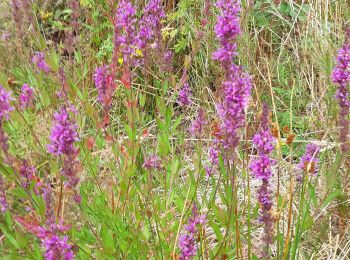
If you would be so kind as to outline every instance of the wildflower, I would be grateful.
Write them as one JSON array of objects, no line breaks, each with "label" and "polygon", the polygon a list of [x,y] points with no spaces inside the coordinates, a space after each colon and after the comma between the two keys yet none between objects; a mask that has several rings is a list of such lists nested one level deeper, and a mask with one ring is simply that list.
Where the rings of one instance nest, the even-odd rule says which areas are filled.
[{"label": "wildflower", "polygon": [[190,100],[189,98],[191,94],[191,91],[189,87],[189,84],[186,82],[182,88],[180,89],[178,98],[178,102],[183,106],[188,106],[190,104]]},{"label": "wildflower", "polygon": [[203,215],[198,215],[198,211],[196,205],[193,205],[192,212],[192,214],[188,221],[188,224],[184,226],[185,232],[179,236],[179,246],[181,253],[180,258],[181,260],[190,259],[196,255],[197,251],[197,237],[201,228],[199,227],[207,222],[206,217],[203,213]]},{"label": "wildflower", "polygon": [[[9,157],[8,150],[9,149],[7,136],[3,128],[3,123],[8,120],[9,120],[9,116],[10,112],[14,110],[10,103],[13,99],[11,96],[11,92],[6,91],[0,83],[0,153],[2,149],[5,156],[4,161],[10,161]],[[3,214],[7,209],[7,203],[5,189],[5,184],[3,178],[0,173],[0,210]]]},{"label": "wildflower", "polygon": [[350,27],[347,31],[344,45],[338,50],[337,59],[337,63],[333,71],[332,76],[332,80],[337,86],[336,97],[338,104],[340,108],[339,117],[339,123],[340,129],[339,140],[341,144],[341,149],[343,152],[350,151],[350,145],[348,139],[349,134],[350,130],[350,120],[348,119],[350,111],[350,106],[349,93],[348,89],[350,81],[350,45],[349,41],[350,35]]},{"label": "wildflower", "polygon": [[0,124],[4,121],[8,120],[10,112],[14,110],[10,103],[13,99],[11,96],[11,92],[6,91],[4,87],[0,84]]},{"label": "wildflower", "polygon": [[258,179],[262,179],[262,184],[258,191],[258,200],[260,204],[260,220],[264,225],[264,241],[266,245],[272,244],[273,236],[273,226],[274,218],[271,212],[272,204],[270,197],[269,181],[272,175],[272,171],[271,166],[275,163],[274,160],[270,159],[270,154],[273,150],[274,144],[274,140],[269,127],[268,123],[269,110],[267,104],[264,103],[259,132],[253,137],[253,142],[258,152],[258,158],[252,161],[250,168],[253,176]]},{"label": "wildflower", "polygon": [[214,165],[218,163],[218,155],[220,151],[224,150],[223,157],[225,161],[229,161],[233,159],[235,150],[239,143],[239,130],[244,126],[246,109],[248,106],[252,84],[250,75],[246,73],[242,67],[235,64],[235,59],[238,55],[236,50],[237,46],[236,41],[241,31],[239,22],[240,4],[240,0],[218,0],[216,4],[220,11],[215,28],[216,35],[219,41],[220,45],[216,51],[212,54],[212,59],[220,61],[225,73],[224,76],[225,78],[222,84],[221,102],[216,105],[217,113],[219,118],[219,122],[214,135],[215,137],[213,144],[210,148],[211,160]]},{"label": "wildflower", "polygon": [[133,65],[132,57],[137,56],[136,51],[136,47],[140,44],[139,40],[137,36],[136,28],[136,24],[137,20],[135,16],[136,10],[134,6],[128,0],[123,0],[119,2],[118,8],[116,12],[114,21],[115,33],[115,37],[114,41],[115,47],[122,55],[124,65],[125,64],[128,66]]},{"label": "wildflower", "polygon": [[215,26],[215,31],[220,43],[220,47],[214,52],[212,58],[221,62],[225,70],[228,71],[232,64],[233,58],[237,56],[237,47],[236,40],[241,31],[239,22],[240,4],[240,0],[218,0],[216,5],[220,9],[221,13],[217,18],[217,22]]},{"label": "wildflower", "polygon": [[63,234],[70,229],[70,226],[66,225],[64,226],[62,222],[56,223],[55,214],[54,216],[52,201],[52,191],[49,184],[44,188],[43,197],[45,201],[46,219],[45,223],[41,224],[35,219],[31,218],[27,218],[15,217],[16,221],[20,223],[25,229],[36,236],[40,240],[42,245],[45,249],[44,258],[47,260],[57,260],[61,259],[68,260],[74,259],[74,255],[70,244],[68,244],[68,236],[61,234]]},{"label": "wildflower", "polygon": [[162,40],[161,35],[161,20],[165,18],[165,13],[160,0],[150,0],[145,7],[143,16],[140,21],[139,38],[142,39],[139,46],[141,50],[151,46],[156,49],[160,47],[160,41]]},{"label": "wildflower", "polygon": [[21,94],[19,96],[19,101],[21,108],[25,108],[30,106],[33,102],[34,96],[34,92],[32,88],[27,84],[24,84],[21,89]]},{"label": "wildflower", "polygon": [[68,237],[64,235],[61,239],[58,235],[54,235],[51,237],[45,237],[42,242],[42,243],[45,248],[45,252],[44,256],[46,260],[56,260],[60,259],[69,260],[74,259],[74,256],[72,251],[71,250],[71,245],[68,244]]},{"label": "wildflower", "polygon": [[66,108],[62,107],[60,111],[54,114],[54,125],[51,130],[51,134],[50,139],[51,143],[48,146],[48,151],[53,154],[58,156],[62,154],[67,155],[74,154],[78,151],[74,147],[75,142],[79,141],[77,131],[77,126],[71,119]]},{"label": "wildflower", "polygon": [[[8,144],[8,138],[3,128],[3,125],[5,121],[9,120],[9,118],[10,112],[14,110],[13,105],[12,107],[11,102],[13,99],[11,96],[11,92],[6,91],[0,83],[0,147],[3,151],[6,157],[9,157],[8,152],[9,147]],[[7,160],[10,158],[6,158]]]},{"label": "wildflower", "polygon": [[8,207],[7,201],[6,198],[4,183],[3,178],[0,174],[0,211],[1,213],[5,213]]},{"label": "wildflower", "polygon": [[143,167],[148,170],[153,169],[160,169],[161,167],[161,159],[156,155],[151,155],[144,159]]},{"label": "wildflower", "polygon": [[297,179],[298,181],[302,181],[302,176],[301,172],[309,173],[315,175],[313,174],[317,174],[318,170],[318,166],[319,160],[318,158],[319,154],[319,147],[316,145],[311,143],[307,145],[305,153],[301,158],[301,159],[298,165],[299,170],[300,174],[297,175]]},{"label": "wildflower", "polygon": [[[76,158],[78,154],[78,149],[75,148],[74,145],[79,140],[77,132],[77,127],[76,123],[72,120],[66,108],[64,106],[60,111],[55,113],[54,118],[54,125],[51,130],[51,134],[50,139],[51,142],[48,146],[48,151],[52,154],[57,156],[64,155],[63,162],[63,167],[61,171],[62,175],[66,178],[66,183],[67,187],[74,189],[79,182],[79,178],[77,175],[77,170],[76,168],[77,162]],[[75,194],[76,201],[80,201],[79,196]],[[72,110],[72,108],[69,109]]]},{"label": "wildflower", "polygon": [[43,71],[47,73],[48,72],[50,71],[50,68],[48,64],[46,63],[45,58],[45,54],[41,52],[36,52],[32,58],[32,61],[33,63],[38,69]]},{"label": "wildflower", "polygon": [[219,153],[218,149],[215,148],[217,147],[212,146],[210,147],[209,148],[209,156],[210,160],[213,165],[217,165],[219,161]]},{"label": "wildflower", "polygon": [[102,66],[104,67],[100,67],[96,68],[93,78],[98,92],[98,100],[104,105],[108,107],[110,106],[112,100],[111,95],[112,97],[114,87],[113,86],[113,79],[109,72],[109,70],[108,66]]},{"label": "wildflower", "polygon": [[[252,86],[251,78],[248,74],[244,72],[243,68],[235,64],[234,61],[237,55],[236,51],[237,47],[236,41],[241,31],[239,22],[240,4],[240,0],[218,0],[217,5],[220,10],[220,14],[217,19],[215,27],[215,31],[220,44],[219,48],[213,53],[212,58],[220,61],[225,73],[225,79],[222,85],[222,101],[216,105],[218,116],[220,120],[219,131],[216,135],[214,143],[211,149],[219,153],[222,147],[227,152],[226,155],[230,156],[237,146],[239,142],[239,129],[244,126],[245,118],[245,111],[248,105],[250,97],[250,93]],[[223,158],[228,161],[231,158]]]},{"label": "wildflower", "polygon": [[173,60],[173,52],[170,50],[166,50],[168,51],[165,51],[163,56],[164,62],[164,71],[167,72],[171,72],[173,68],[173,64],[172,66]]},{"label": "wildflower", "polygon": [[141,18],[139,23],[140,25],[138,38],[140,39],[139,43],[139,47],[143,52],[143,61],[147,64],[150,55],[153,55],[160,67],[164,71],[169,71],[169,64],[166,63],[169,59],[169,52],[164,50],[165,45],[163,39],[161,29],[162,25],[162,21],[166,16],[162,4],[160,0],[150,0],[145,7],[143,15]]},{"label": "wildflower", "polygon": [[31,181],[35,179],[36,177],[36,172],[35,168],[28,164],[28,162],[24,160],[21,165],[20,168],[20,176],[21,176],[23,181],[23,185],[25,188],[29,188]]},{"label": "wildflower", "polygon": [[201,108],[199,108],[197,118],[193,121],[189,130],[192,134],[200,136],[202,134],[203,128],[206,123],[204,112],[205,111]]},{"label": "wildflower", "polygon": [[221,103],[217,104],[217,111],[220,121],[220,134],[221,138],[220,142],[224,149],[235,149],[239,142],[239,129],[244,127],[245,117],[245,111],[248,105],[250,95],[251,87],[252,89],[251,77],[242,71],[244,70],[238,66],[232,65],[226,82],[223,83],[224,90],[224,94],[223,99]]}]

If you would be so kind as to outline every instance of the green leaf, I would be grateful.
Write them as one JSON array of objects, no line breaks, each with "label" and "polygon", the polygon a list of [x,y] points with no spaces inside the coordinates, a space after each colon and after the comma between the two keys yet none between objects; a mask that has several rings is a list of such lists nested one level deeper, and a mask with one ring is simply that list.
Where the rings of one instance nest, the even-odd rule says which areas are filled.
[{"label": "green leaf", "polygon": [[100,233],[101,236],[103,249],[105,253],[111,254],[115,252],[116,251],[115,247],[115,243],[112,235],[110,232],[110,230],[105,226],[107,225],[102,225]]}]

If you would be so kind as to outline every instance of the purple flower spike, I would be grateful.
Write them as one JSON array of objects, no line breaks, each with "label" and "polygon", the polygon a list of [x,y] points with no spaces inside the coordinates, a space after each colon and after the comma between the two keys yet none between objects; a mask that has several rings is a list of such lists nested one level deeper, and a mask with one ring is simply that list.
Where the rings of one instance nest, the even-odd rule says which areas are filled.
[{"label": "purple flower spike", "polygon": [[[271,211],[272,207],[272,203],[270,197],[271,192],[269,186],[270,186],[269,182],[272,175],[272,165],[276,162],[269,157],[274,147],[274,140],[268,125],[269,119],[269,110],[266,102],[263,106],[263,110],[259,132],[253,137],[253,142],[258,152],[258,158],[253,160],[250,165],[251,172],[254,177],[262,180],[262,184],[258,191],[258,200],[260,204],[260,220],[264,225],[264,242],[268,249],[268,245],[272,244],[273,240],[273,224],[275,220],[273,216]],[[269,253],[265,252],[267,254]]]},{"label": "purple flower spike", "polygon": [[1,213],[5,213],[8,207],[7,201],[6,198],[4,183],[2,176],[0,174],[0,211]]},{"label": "purple flower spike", "polygon": [[155,169],[160,169],[161,167],[161,159],[156,155],[151,155],[144,159],[143,167],[148,170]]},{"label": "purple flower spike", "polygon": [[350,108],[349,91],[348,89],[350,81],[350,46],[349,42],[350,34],[350,30],[348,28],[344,45],[338,50],[337,63],[333,71],[332,76],[332,80],[337,86],[336,97],[338,104],[340,108],[339,117],[339,125],[340,127],[339,140],[341,144],[341,150],[344,152],[350,151],[349,137],[350,127],[350,122],[349,118]]},{"label": "purple flower spike", "polygon": [[104,67],[100,67],[96,68],[93,78],[98,92],[98,101],[99,101],[103,104],[105,104],[112,94],[113,79],[109,72],[109,70],[108,66],[102,66]]},{"label": "purple flower spike", "polygon": [[50,68],[48,64],[46,63],[45,58],[45,54],[40,52],[36,52],[32,58],[32,61],[33,63],[38,69],[43,71],[47,73],[48,72],[50,71]]},{"label": "purple flower spike", "polygon": [[21,89],[21,93],[19,96],[19,101],[21,109],[26,108],[32,105],[34,98],[34,92],[32,88],[27,84],[24,84]]},{"label": "purple flower spike", "polygon": [[50,139],[51,143],[48,146],[48,151],[53,154],[57,156],[62,154],[67,155],[71,154],[75,154],[77,150],[73,147],[75,142],[79,141],[77,130],[77,126],[71,119],[66,108],[60,108],[62,109],[54,114],[54,125],[51,130],[51,134]]},{"label": "purple flower spike", "polygon": [[198,114],[197,118],[193,121],[191,126],[189,130],[189,131],[194,135],[200,136],[202,134],[203,128],[206,123],[205,114],[203,109],[199,107]]},{"label": "purple flower spike", "polygon": [[180,260],[184,260],[191,259],[196,255],[197,251],[197,240],[198,234],[200,230],[200,227],[206,223],[207,223],[206,215],[198,215],[198,211],[196,205],[193,205],[192,212],[192,214],[184,228],[185,232],[179,236],[179,247],[181,252],[180,256]]},{"label": "purple flower spike", "polygon": [[119,2],[118,8],[116,12],[114,21],[115,31],[115,37],[114,41],[116,49],[122,54],[123,62],[126,66],[135,65],[135,61],[132,60],[133,56],[137,56],[136,49],[140,44],[140,40],[137,36],[136,26],[137,20],[135,16],[136,14],[136,9],[128,0],[123,0]]},{"label": "purple flower spike", "polygon": [[[78,154],[78,149],[75,148],[74,145],[79,140],[77,130],[77,126],[75,122],[71,118],[66,108],[64,106],[60,111],[54,114],[54,125],[51,130],[51,134],[50,139],[51,143],[48,145],[48,151],[52,154],[57,156],[64,155],[63,162],[63,166],[61,171],[62,175],[66,178],[66,187],[74,189],[79,182],[79,178],[77,175],[77,171],[76,166],[77,162],[76,158]],[[75,110],[75,108],[69,107],[70,111]],[[78,195],[76,193],[75,196],[77,198]]]},{"label": "purple flower spike", "polygon": [[178,102],[183,106],[188,106],[190,104],[190,100],[189,98],[191,95],[191,90],[188,83],[185,83],[182,89],[180,89],[178,98]]},{"label": "purple flower spike", "polygon": [[318,168],[319,158],[318,160],[320,150],[318,146],[312,143],[307,145],[305,153],[301,158],[299,165],[298,163],[299,172],[298,170],[297,180],[302,182],[303,176],[302,172],[308,173],[313,175],[317,174],[318,170]]},{"label": "purple flower spike", "polygon": [[221,46],[214,52],[212,58],[220,61],[225,69],[229,70],[233,60],[237,55],[237,46],[236,42],[237,38],[241,31],[239,22],[240,4],[240,0],[218,0],[216,5],[220,9],[221,13],[217,18],[217,22],[215,26],[215,31],[218,38]]},{"label": "purple flower spike", "polygon": [[[211,154],[219,154],[219,152],[224,151],[222,156],[225,161],[230,161],[234,160],[235,152],[240,140],[240,129],[244,127],[246,111],[249,103],[252,84],[250,75],[247,74],[241,66],[235,64],[235,60],[237,56],[237,38],[241,32],[239,20],[240,10],[240,0],[218,0],[216,5],[219,9],[219,14],[215,28],[216,35],[220,45],[217,50],[212,54],[212,59],[220,61],[225,73],[221,89],[221,102],[216,105],[217,113],[219,118],[219,122],[215,136],[215,140],[211,149]],[[217,163],[217,160],[212,160],[212,162]]]},{"label": "purple flower spike", "polygon": [[9,120],[9,116],[10,112],[14,110],[13,106],[10,104],[13,99],[11,96],[11,92],[6,91],[2,85],[0,83],[0,124],[4,121],[5,121]]},{"label": "purple flower spike", "polygon": [[144,13],[140,21],[139,38],[141,40],[139,45],[140,49],[144,49],[148,47],[151,47],[155,49],[162,43],[158,42],[162,40],[161,35],[161,20],[165,18],[165,13],[162,5],[160,0],[150,0],[144,9]]},{"label": "purple flower spike", "polygon": [[74,256],[71,247],[68,243],[68,237],[64,235],[61,239],[59,236],[55,235],[53,236],[44,238],[42,242],[45,249],[46,250],[44,256],[46,260],[56,260],[61,259],[66,260],[70,260],[74,259]]}]

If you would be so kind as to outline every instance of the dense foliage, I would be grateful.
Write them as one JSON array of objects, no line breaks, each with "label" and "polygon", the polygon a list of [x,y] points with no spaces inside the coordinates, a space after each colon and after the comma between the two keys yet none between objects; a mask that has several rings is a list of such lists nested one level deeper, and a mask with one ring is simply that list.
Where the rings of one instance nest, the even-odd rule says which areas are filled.
[{"label": "dense foliage", "polygon": [[181,0],[177,1],[147,0],[5,0],[0,3],[0,177],[0,259],[316,259],[350,259],[350,6],[348,1],[220,0]]}]

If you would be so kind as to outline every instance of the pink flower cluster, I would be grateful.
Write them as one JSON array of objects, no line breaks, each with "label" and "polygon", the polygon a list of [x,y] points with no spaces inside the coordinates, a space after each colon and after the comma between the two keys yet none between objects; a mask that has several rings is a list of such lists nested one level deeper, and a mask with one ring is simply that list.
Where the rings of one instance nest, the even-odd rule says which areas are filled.
[{"label": "pink flower cluster", "polygon": [[[233,153],[239,142],[239,130],[244,126],[245,118],[245,112],[249,102],[252,85],[251,78],[242,67],[235,64],[236,53],[237,45],[236,40],[241,31],[239,22],[240,4],[240,0],[218,0],[217,5],[220,11],[215,28],[216,35],[219,40],[220,44],[219,48],[213,54],[213,59],[220,61],[225,73],[225,79],[222,85],[221,97],[222,101],[216,105],[218,114],[220,121],[218,133],[215,137],[214,145],[211,149],[211,154],[216,156],[211,158],[214,164],[217,160],[217,155],[221,149],[224,149],[226,156],[233,157]],[[216,150],[215,154],[212,150]],[[224,158],[228,160],[231,158]]]},{"label": "pink flower cluster", "polygon": [[179,246],[181,254],[180,255],[180,259],[183,260],[190,259],[196,255],[197,251],[197,240],[198,232],[200,231],[200,227],[206,223],[207,223],[206,215],[199,215],[198,212],[196,205],[194,203],[192,210],[192,214],[188,221],[187,225],[185,225],[185,233],[181,234],[179,238]]},{"label": "pink flower cluster", "polygon": [[270,179],[272,175],[272,166],[275,162],[274,160],[270,159],[270,155],[274,148],[274,139],[271,133],[269,126],[269,112],[268,105],[265,103],[263,106],[263,110],[261,120],[260,129],[258,133],[253,137],[253,142],[258,152],[258,158],[251,162],[250,167],[252,174],[255,178],[262,180],[262,184],[258,191],[258,200],[260,204],[260,221],[264,223],[264,241],[266,245],[272,244],[273,240],[273,227],[274,217],[272,216],[271,209],[273,204],[270,198],[270,194],[271,192],[269,186]]},{"label": "pink flower cluster", "polygon": [[332,80],[337,86],[336,98],[338,102],[340,108],[339,117],[339,121],[340,131],[339,140],[341,144],[341,150],[345,152],[350,150],[349,136],[350,130],[350,122],[349,118],[350,110],[349,89],[350,81],[350,45],[349,41],[350,37],[350,30],[348,28],[344,45],[338,50],[337,63],[333,71],[332,76]]}]

